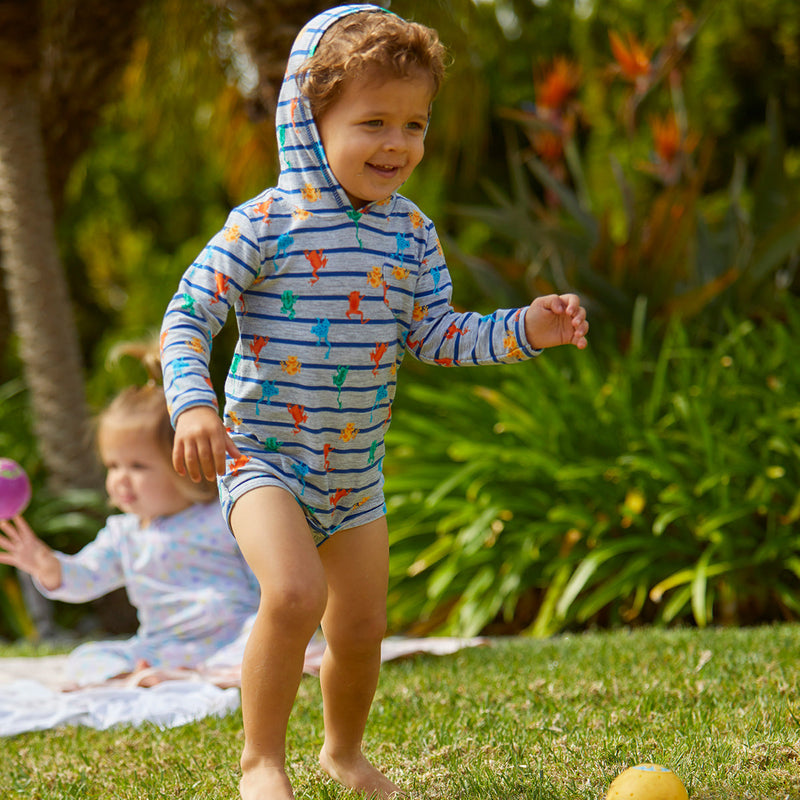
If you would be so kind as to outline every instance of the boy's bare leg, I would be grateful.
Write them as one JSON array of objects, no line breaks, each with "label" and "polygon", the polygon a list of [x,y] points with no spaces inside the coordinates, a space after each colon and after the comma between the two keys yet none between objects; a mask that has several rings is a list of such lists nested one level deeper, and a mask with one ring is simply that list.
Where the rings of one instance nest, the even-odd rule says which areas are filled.
[{"label": "boy's bare leg", "polygon": [[294,796],[285,768],[287,725],[301,678],[306,647],[320,621],[326,602],[325,578],[318,554],[302,511],[292,495],[278,487],[262,487],[249,492],[237,501],[231,514],[231,525],[244,556],[258,579],[261,589],[261,603],[245,650],[242,667],[242,705],[245,742],[241,759],[242,774],[240,792],[242,800],[293,800]]},{"label": "boy's bare leg", "polygon": [[325,740],[320,756],[320,765],[330,776],[345,786],[381,800],[405,795],[399,788],[367,760],[362,751],[362,740],[380,672],[380,645],[386,630],[386,601],[388,581],[388,536],[385,517],[366,525],[337,532],[318,549],[328,583],[328,601],[322,623],[327,645],[320,671],[324,710]]}]

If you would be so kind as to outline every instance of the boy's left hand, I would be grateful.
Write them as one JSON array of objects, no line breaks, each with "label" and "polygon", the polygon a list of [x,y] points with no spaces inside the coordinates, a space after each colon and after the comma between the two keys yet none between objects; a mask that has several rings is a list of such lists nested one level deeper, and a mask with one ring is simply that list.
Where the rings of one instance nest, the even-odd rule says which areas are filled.
[{"label": "boy's left hand", "polygon": [[586,335],[589,329],[585,309],[581,306],[579,297],[574,294],[557,295],[553,294],[536,298],[526,310],[525,321],[525,331],[530,345],[537,349],[542,349],[571,343],[581,350],[587,347]]}]

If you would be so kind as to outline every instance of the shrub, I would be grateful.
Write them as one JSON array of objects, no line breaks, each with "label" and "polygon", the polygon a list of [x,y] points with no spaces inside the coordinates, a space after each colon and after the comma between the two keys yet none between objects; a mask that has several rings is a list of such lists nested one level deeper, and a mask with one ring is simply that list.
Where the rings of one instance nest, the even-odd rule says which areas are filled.
[{"label": "shrub", "polygon": [[687,324],[673,320],[658,349],[636,336],[625,355],[596,346],[582,353],[568,347],[546,352],[532,365],[459,371],[456,385],[450,375],[429,374],[401,386],[401,404],[387,440],[387,492],[391,537],[390,621],[394,630],[414,626],[464,635],[496,630],[546,635],[565,628],[595,624],[692,621],[699,625],[796,616],[800,610],[800,538],[794,528],[800,515],[800,405],[800,374],[794,358],[794,342],[800,331],[800,306],[795,302],[785,308],[785,319],[768,320],[759,326],[750,319],[729,317],[726,331],[698,344]]}]

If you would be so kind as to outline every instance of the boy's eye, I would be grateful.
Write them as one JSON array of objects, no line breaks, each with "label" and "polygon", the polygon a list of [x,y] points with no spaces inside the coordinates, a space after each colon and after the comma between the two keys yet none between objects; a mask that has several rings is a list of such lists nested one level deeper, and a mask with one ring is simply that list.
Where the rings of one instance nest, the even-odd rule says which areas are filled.
[{"label": "boy's eye", "polygon": [[366,125],[370,127],[379,127],[383,125],[382,120],[374,119],[376,120],[369,120],[365,122]]}]

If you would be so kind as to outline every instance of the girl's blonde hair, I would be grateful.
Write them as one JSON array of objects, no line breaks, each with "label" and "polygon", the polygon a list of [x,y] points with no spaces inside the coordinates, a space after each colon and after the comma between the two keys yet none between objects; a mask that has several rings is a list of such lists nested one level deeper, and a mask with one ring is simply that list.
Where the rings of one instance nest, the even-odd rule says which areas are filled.
[{"label": "girl's blonde hair", "polygon": [[446,49],[440,41],[436,31],[421,24],[405,20],[390,12],[370,11],[351,14],[339,20],[324,34],[315,51],[300,70],[301,91],[308,100],[314,117],[318,119],[340,96],[346,81],[362,78],[366,73],[397,78],[406,78],[420,71],[429,75],[432,82],[432,100],[437,93],[443,80],[446,66]]},{"label": "girl's blonde hair", "polygon": [[[146,343],[126,343],[115,348],[110,355],[110,360],[117,360],[124,355],[133,356],[142,362],[150,380],[143,386],[131,386],[120,392],[99,415],[96,422],[96,441],[109,429],[126,432],[133,431],[153,438],[172,470],[172,453],[174,441],[174,433],[163,388],[161,384],[162,376],[161,365],[157,346]],[[208,503],[217,497],[216,483],[207,481],[196,483],[187,476],[175,475],[182,495],[194,503]]]}]

